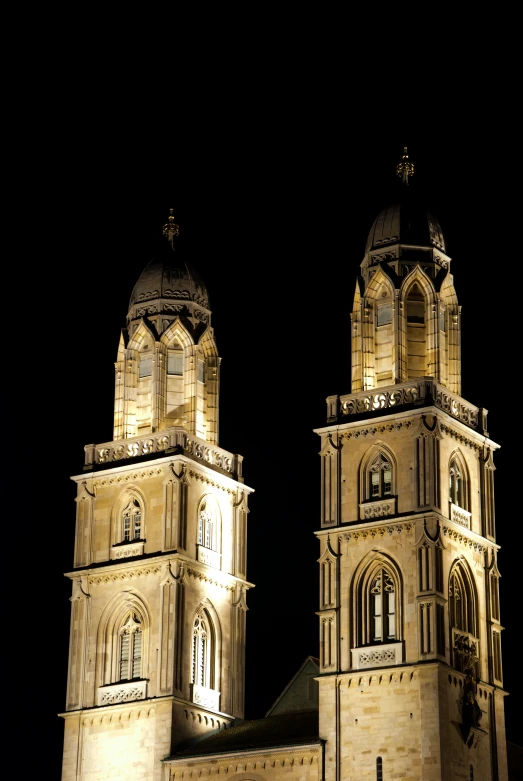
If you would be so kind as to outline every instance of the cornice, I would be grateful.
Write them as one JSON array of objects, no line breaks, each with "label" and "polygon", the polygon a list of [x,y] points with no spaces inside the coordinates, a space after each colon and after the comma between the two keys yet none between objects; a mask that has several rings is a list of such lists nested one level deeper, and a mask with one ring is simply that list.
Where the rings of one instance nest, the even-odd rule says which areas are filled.
[{"label": "cornice", "polygon": [[[210,754],[205,756],[176,758],[167,758],[163,763],[175,771],[169,775],[172,780],[182,777],[178,773],[183,771],[183,778],[204,778],[209,775],[225,774],[261,770],[273,769],[279,767],[289,768],[295,765],[313,764],[319,762],[322,754],[322,740],[318,737],[317,741],[304,744],[279,747],[267,747],[255,749],[241,749],[229,752]],[[185,767],[189,772],[184,771]]]},{"label": "cornice", "polygon": [[488,550],[498,551],[501,546],[452,521],[435,511],[413,514],[401,519],[389,519],[385,522],[361,522],[321,529],[313,533],[319,538],[330,535],[332,537],[337,536],[339,541],[358,542],[369,538],[373,539],[411,531],[420,523],[430,518],[439,522],[442,537],[455,540],[468,547],[472,548],[478,552],[484,552]]},{"label": "cornice", "polygon": [[120,483],[124,484],[133,480],[144,479],[161,476],[171,476],[170,469],[176,463],[182,463],[187,466],[187,471],[198,479],[205,480],[226,491],[232,493],[239,489],[248,494],[254,492],[254,489],[228,475],[219,473],[206,466],[204,462],[198,462],[182,454],[170,455],[155,460],[153,465],[149,466],[124,463],[119,463],[106,469],[88,472],[78,475],[73,475],[70,479],[77,483],[81,483],[90,480],[95,487],[103,487]]},{"label": "cornice", "polygon": [[206,566],[183,554],[174,554],[170,553],[162,556],[156,556],[146,561],[141,561],[130,564],[124,560],[116,565],[112,562],[102,569],[96,569],[86,568],[72,572],[65,573],[65,576],[75,581],[87,576],[89,586],[95,586],[112,582],[134,580],[148,575],[161,573],[174,561],[185,564],[184,571],[186,575],[199,579],[230,591],[235,591],[238,584],[245,589],[253,588],[254,584],[242,578]]}]

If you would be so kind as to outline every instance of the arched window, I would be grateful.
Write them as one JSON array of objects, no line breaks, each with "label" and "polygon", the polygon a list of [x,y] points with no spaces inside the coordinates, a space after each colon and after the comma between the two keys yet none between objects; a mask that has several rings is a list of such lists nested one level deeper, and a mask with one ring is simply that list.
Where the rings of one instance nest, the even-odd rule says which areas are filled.
[{"label": "arched window", "polygon": [[459,453],[455,453],[451,458],[449,465],[449,500],[457,506],[465,510],[469,511],[467,470],[466,465]]},{"label": "arched window", "polygon": [[142,641],[143,635],[141,622],[136,612],[131,611],[126,617],[119,631],[119,676],[120,680],[138,679],[141,678],[142,668]]},{"label": "arched window", "polygon": [[456,460],[453,460],[450,465],[449,472],[449,496],[451,501],[462,508],[463,496],[463,476],[459,466]]},{"label": "arched window", "polygon": [[200,506],[198,521],[198,543],[209,549],[216,551],[219,545],[218,536],[218,519],[216,509],[212,501],[204,499]]},{"label": "arched window", "polygon": [[383,781],[383,766],[382,757],[377,757],[376,764],[376,781]]},{"label": "arched window", "polygon": [[395,587],[393,579],[387,568],[381,567],[374,576],[370,588],[370,607],[372,638],[372,642],[387,642],[395,639],[395,618],[396,614],[395,601]]},{"label": "arched window", "polygon": [[449,578],[449,620],[452,637],[452,643],[453,663],[455,667],[463,672],[470,668],[475,669],[479,656],[479,646],[477,628],[477,606],[476,595],[472,576],[465,563],[458,561],[452,567]]},{"label": "arched window", "polygon": [[368,514],[370,510],[364,507],[366,503],[381,503],[384,508],[386,503],[388,508],[379,514],[393,515],[395,511],[395,498],[397,491],[397,463],[393,453],[385,444],[378,442],[365,453],[361,462],[359,474],[360,502],[360,515],[362,519],[373,516]]},{"label": "arched window", "polygon": [[200,686],[208,688],[213,688],[214,680],[214,634],[211,620],[206,610],[202,608],[197,612],[193,626],[192,651],[192,667],[191,682]]},{"label": "arched window", "polygon": [[390,461],[384,454],[379,452],[373,460],[369,468],[369,490],[370,498],[379,498],[392,495],[392,465]]},{"label": "arched window", "polygon": [[140,505],[136,498],[132,497],[126,505],[122,513],[123,541],[128,542],[141,539],[142,535],[142,513]]},{"label": "arched window", "polygon": [[394,643],[402,639],[402,579],[398,568],[391,559],[383,554],[373,553],[368,561],[363,561],[355,575],[352,597],[353,614],[356,618],[354,629],[356,646]]}]

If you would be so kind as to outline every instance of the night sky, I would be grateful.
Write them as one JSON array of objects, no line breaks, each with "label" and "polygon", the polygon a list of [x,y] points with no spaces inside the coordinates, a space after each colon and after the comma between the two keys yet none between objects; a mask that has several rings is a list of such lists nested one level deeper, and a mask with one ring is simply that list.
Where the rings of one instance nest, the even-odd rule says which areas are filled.
[{"label": "night sky", "polygon": [[[51,503],[52,545],[46,543],[45,566],[39,577],[53,623],[53,638],[45,649],[45,691],[36,708],[39,721],[38,749],[51,778],[59,778],[63,724],[56,714],[64,709],[67,668],[70,584],[62,574],[72,568],[76,489],[69,476],[82,472],[84,444],[112,440],[114,392],[114,362],[131,292],[140,273],[152,256],[171,207],[180,226],[179,248],[207,282],[221,367],[220,447],[244,456],[244,482],[253,488],[248,523],[248,579],[257,586],[248,593],[247,634],[246,717],[261,718],[308,655],[318,655],[318,542],[320,486],[319,438],[312,430],[326,424],[326,396],[350,392],[350,311],[367,235],[379,208],[394,200],[398,183],[394,170],[405,144],[417,170],[411,184],[440,220],[462,315],[462,396],[473,404],[489,409],[489,436],[502,447],[495,455],[496,514],[501,588],[504,672],[508,739],[519,742],[517,701],[523,693],[516,663],[520,606],[513,524],[520,527],[513,417],[517,396],[510,330],[516,323],[510,293],[519,291],[519,277],[501,284],[513,248],[508,241],[515,216],[506,169],[485,165],[492,142],[475,124],[439,133],[424,123],[393,122],[394,129],[353,130],[327,112],[322,121],[289,111],[277,117],[258,115],[256,127],[248,121],[199,127],[177,126],[157,140],[151,127],[146,136],[111,133],[102,140],[87,116],[81,155],[69,139],[43,167],[54,180],[55,201],[46,201],[43,178],[41,200],[46,217],[45,260],[46,345],[39,358],[54,389],[45,403],[46,454],[39,462],[41,486]],[[91,128],[93,143],[84,143]]]}]

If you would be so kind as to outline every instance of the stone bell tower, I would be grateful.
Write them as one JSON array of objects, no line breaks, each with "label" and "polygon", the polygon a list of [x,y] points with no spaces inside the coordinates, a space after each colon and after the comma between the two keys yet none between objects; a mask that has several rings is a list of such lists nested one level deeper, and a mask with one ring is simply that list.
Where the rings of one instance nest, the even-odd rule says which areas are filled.
[{"label": "stone bell tower", "polygon": [[460,329],[461,315],[442,230],[433,215],[419,203],[409,181],[414,169],[406,150],[397,170],[403,181],[397,202],[381,210],[371,227],[356,287],[352,315],[352,393],[327,398],[327,425],[317,431],[321,439],[321,529],[317,534],[320,544],[320,737],[326,741],[326,780],[331,781],[378,781],[391,777],[412,781],[502,781],[507,779],[496,536],[494,518],[494,444],[487,431],[487,413],[461,397]]},{"label": "stone bell tower", "polygon": [[128,781],[155,781],[162,778],[162,758],[205,733],[224,729],[236,717],[243,717],[246,592],[251,585],[246,579],[247,500],[251,489],[243,485],[242,458],[218,446],[219,378],[220,362],[214,336],[206,287],[196,271],[175,246],[178,230],[171,212],[160,248],[142,272],[131,295],[126,327],[122,332],[115,365],[114,433],[113,441],[85,446],[84,472],[71,478],[77,483],[74,570],[66,574],[72,581],[70,645],[62,781],[121,779]]}]

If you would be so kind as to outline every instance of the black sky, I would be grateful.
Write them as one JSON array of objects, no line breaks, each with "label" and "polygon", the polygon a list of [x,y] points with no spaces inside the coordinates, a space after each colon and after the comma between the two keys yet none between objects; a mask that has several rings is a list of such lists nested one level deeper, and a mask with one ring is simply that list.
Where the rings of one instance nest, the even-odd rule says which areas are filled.
[{"label": "black sky", "polygon": [[257,585],[249,594],[247,621],[247,717],[262,716],[306,657],[317,654],[317,543],[313,533],[319,526],[319,439],[312,430],[325,424],[326,396],[350,392],[350,310],[366,238],[377,211],[394,196],[396,165],[406,144],[417,171],[413,182],[441,222],[462,314],[462,395],[473,404],[489,409],[489,436],[503,447],[496,455],[497,530],[500,555],[504,666],[508,739],[518,743],[516,702],[523,694],[517,668],[519,589],[514,531],[521,522],[515,487],[516,453],[514,434],[517,341],[512,297],[521,286],[518,268],[509,278],[511,226],[517,224],[508,171],[485,165],[493,140],[473,122],[439,131],[431,123],[399,121],[355,128],[332,109],[316,112],[312,123],[303,107],[295,115],[291,107],[270,115],[234,112],[235,122],[200,114],[201,124],[195,128],[172,117],[171,132],[132,133],[132,115],[104,136],[92,125],[92,143],[85,143],[92,120],[86,117],[81,156],[75,148],[75,133],[52,146],[53,156],[41,164],[48,182],[52,175],[54,198],[48,201],[43,183],[39,199],[47,227],[39,249],[47,333],[40,355],[41,367],[54,389],[43,401],[48,454],[40,463],[40,488],[51,498],[53,543],[47,547],[42,581],[55,630],[52,643],[45,649],[46,691],[37,706],[42,730],[37,740],[51,779],[60,775],[62,722],[56,715],[65,705],[70,585],[62,573],[72,568],[75,487],[69,477],[82,471],[84,444],[112,439],[114,360],[133,285],[152,254],[171,207],[180,226],[180,246],[207,283],[217,344],[221,360],[220,446],[243,455],[245,482],[256,490],[249,503],[248,578]]}]

